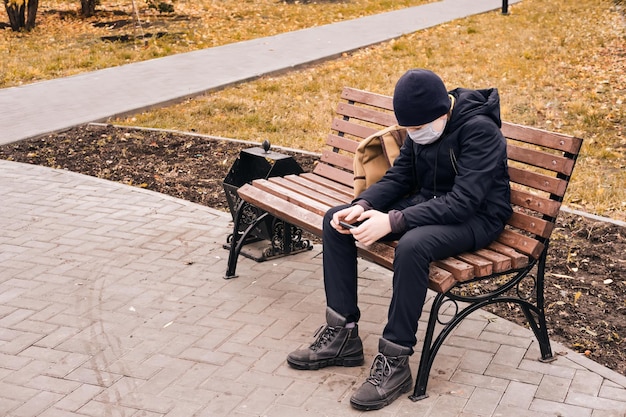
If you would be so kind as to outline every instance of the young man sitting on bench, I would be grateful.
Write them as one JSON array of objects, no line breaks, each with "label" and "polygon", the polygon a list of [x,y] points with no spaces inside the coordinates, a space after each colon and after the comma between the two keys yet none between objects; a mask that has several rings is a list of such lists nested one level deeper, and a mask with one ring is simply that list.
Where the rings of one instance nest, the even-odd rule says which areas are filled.
[{"label": "young man sitting on bench", "polygon": [[289,353],[287,360],[290,366],[299,369],[317,369],[328,366],[360,366],[364,361],[362,342],[358,334],[359,309],[357,301],[357,241],[367,246],[379,240],[397,240],[393,268],[393,292],[388,313],[388,320],[379,342],[379,353],[374,359],[369,376],[351,398],[352,407],[363,410],[380,409],[411,389],[413,380],[409,366],[409,358],[416,343],[416,331],[428,288],[430,262],[484,247],[498,237],[511,214],[509,178],[507,168],[506,142],[500,130],[501,125],[499,97],[496,89],[473,90],[460,88],[448,92],[442,80],[430,70],[415,69],[407,72],[397,82],[393,97],[394,112],[399,125],[406,128],[408,134],[393,165],[382,178],[359,195],[351,204],[332,208],[325,214],[323,226],[323,269],[327,305],[326,325],[309,347]]}]

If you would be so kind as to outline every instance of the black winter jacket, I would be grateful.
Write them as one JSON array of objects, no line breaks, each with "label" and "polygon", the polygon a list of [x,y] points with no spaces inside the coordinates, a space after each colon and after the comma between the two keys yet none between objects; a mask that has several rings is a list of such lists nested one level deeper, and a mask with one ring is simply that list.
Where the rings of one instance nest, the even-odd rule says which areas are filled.
[{"label": "black winter jacket", "polygon": [[372,208],[383,211],[390,210],[397,201],[410,196],[415,203],[401,211],[405,230],[426,225],[468,223],[474,232],[476,249],[485,246],[498,236],[511,214],[509,177],[507,167],[506,141],[501,132],[500,107],[499,97],[497,89],[472,90],[459,88],[449,92],[456,100],[443,134],[437,141],[428,145],[417,145],[407,136],[396,161],[381,180],[363,192],[358,198],[367,201]]}]

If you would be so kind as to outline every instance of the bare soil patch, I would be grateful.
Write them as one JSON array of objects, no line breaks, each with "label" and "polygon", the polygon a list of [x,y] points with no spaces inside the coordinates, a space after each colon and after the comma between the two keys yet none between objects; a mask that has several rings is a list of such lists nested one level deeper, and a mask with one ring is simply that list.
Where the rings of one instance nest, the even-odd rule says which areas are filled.
[{"label": "bare soil patch", "polygon": [[[187,134],[119,128],[111,126],[87,125],[37,139],[0,146],[0,158],[64,169],[144,188],[170,195],[221,210],[228,211],[222,182],[242,149],[251,145]],[[626,247],[626,228],[613,224],[562,212],[550,247],[545,291],[548,308],[548,325],[553,339],[626,376]],[[525,326],[522,314],[514,306],[501,306],[491,309],[495,314]],[[307,154],[291,153],[306,172],[313,168],[316,158]]]}]

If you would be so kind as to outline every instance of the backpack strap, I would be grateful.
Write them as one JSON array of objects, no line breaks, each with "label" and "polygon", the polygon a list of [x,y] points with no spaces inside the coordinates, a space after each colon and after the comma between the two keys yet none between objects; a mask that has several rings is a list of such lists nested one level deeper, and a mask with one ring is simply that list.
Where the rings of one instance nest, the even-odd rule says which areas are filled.
[{"label": "backpack strap", "polygon": [[357,196],[371,185],[380,180],[388,169],[392,166],[399,153],[407,133],[405,129],[397,125],[393,125],[377,132],[362,140],[359,144],[355,153],[354,162],[354,194],[356,198]]}]

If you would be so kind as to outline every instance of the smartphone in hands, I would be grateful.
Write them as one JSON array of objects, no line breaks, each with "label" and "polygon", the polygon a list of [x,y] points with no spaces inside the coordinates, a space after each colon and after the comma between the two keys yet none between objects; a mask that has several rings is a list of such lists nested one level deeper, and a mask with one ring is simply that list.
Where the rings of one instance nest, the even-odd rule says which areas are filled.
[{"label": "smartphone in hands", "polygon": [[343,221],[339,221],[339,225],[343,228],[349,230],[349,229],[353,229],[359,226],[360,224],[360,222],[355,223],[353,224],[347,223]]}]

